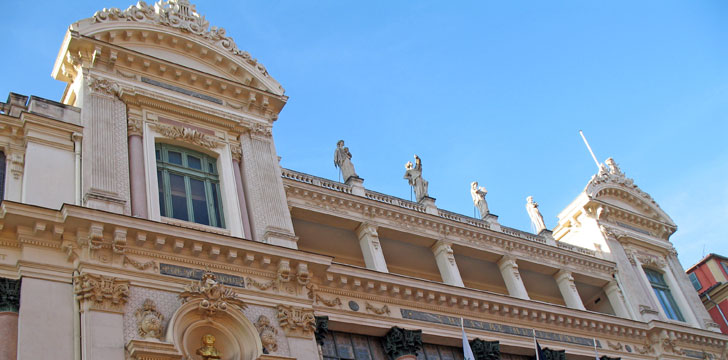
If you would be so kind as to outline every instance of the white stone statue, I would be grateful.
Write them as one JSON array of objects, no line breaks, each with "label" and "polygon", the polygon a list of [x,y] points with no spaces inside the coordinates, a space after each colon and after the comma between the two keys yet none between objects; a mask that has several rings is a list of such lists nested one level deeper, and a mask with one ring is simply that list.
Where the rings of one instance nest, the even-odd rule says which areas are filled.
[{"label": "white stone statue", "polygon": [[339,140],[334,155],[334,163],[335,167],[340,168],[342,173],[342,177],[345,183],[350,177],[358,177],[355,171],[353,163],[351,161],[352,156],[348,148],[344,146],[344,140]]},{"label": "white stone statue", "polygon": [[621,169],[619,167],[613,158],[609,157],[605,162],[610,174],[617,175],[621,175],[622,173]]},{"label": "white stone statue", "polygon": [[535,229],[535,233],[537,234],[546,229],[546,227],[542,216],[538,208],[538,204],[533,201],[533,196],[528,196],[527,201],[526,208],[531,221],[532,225]]},{"label": "white stone statue", "polygon": [[485,219],[486,215],[488,215],[489,211],[487,203],[485,199],[486,193],[487,195],[487,190],[483,187],[478,187],[478,183],[479,182],[475,181],[471,183],[471,194],[474,205],[478,208],[480,215],[481,219]]},{"label": "white stone statue", "polygon": [[408,162],[405,164],[406,170],[404,177],[414,189],[416,200],[419,203],[423,198],[428,197],[428,187],[429,183],[422,176],[422,167],[421,160],[418,155],[414,155],[415,160],[415,164],[413,166],[412,162]]}]

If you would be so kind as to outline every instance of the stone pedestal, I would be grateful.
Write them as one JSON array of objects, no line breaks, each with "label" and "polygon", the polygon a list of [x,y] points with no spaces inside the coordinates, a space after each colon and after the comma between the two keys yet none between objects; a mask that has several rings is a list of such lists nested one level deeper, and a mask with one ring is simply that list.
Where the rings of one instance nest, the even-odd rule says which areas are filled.
[{"label": "stone pedestal", "polygon": [[556,242],[553,236],[553,232],[550,230],[546,229],[539,231],[538,236],[539,236],[545,239],[547,244],[549,245],[556,246]]},{"label": "stone pedestal", "polygon": [[370,269],[382,272],[388,272],[388,270],[381,246],[380,244],[376,227],[367,223],[363,223],[357,228],[356,232],[365,262],[367,268]]},{"label": "stone pedestal", "polygon": [[444,283],[451,285],[463,287],[464,285],[456,263],[453,250],[450,243],[443,241],[438,241],[432,248],[433,253],[439,270]]},{"label": "stone pedestal", "polygon": [[0,360],[13,360],[17,359],[18,324],[18,312],[0,312]]},{"label": "stone pedestal", "polygon": [[363,185],[364,179],[356,176],[351,176],[346,180],[345,184],[351,186],[352,190],[352,194],[355,195],[364,197],[365,195],[365,189]]},{"label": "stone pedestal", "polygon": [[436,215],[438,215],[438,211],[435,203],[436,199],[428,196],[424,196],[418,203],[425,206],[425,212],[429,214]]},{"label": "stone pedestal", "polygon": [[498,216],[490,213],[489,213],[484,216],[482,220],[483,220],[489,225],[491,230],[497,231],[501,231],[501,227],[498,221]]},{"label": "stone pedestal", "polygon": [[565,302],[567,307],[581,310],[585,310],[584,306],[575,284],[574,279],[570,271],[560,270],[554,277],[557,283],[559,289]]},{"label": "stone pedestal", "polygon": [[149,359],[162,360],[180,360],[184,356],[177,350],[173,344],[156,341],[138,340],[131,340],[126,346],[126,350],[128,351],[130,359],[137,360],[145,360]]},{"label": "stone pedestal", "polygon": [[522,281],[516,260],[509,256],[505,256],[497,263],[510,296],[528,300],[530,298]]}]

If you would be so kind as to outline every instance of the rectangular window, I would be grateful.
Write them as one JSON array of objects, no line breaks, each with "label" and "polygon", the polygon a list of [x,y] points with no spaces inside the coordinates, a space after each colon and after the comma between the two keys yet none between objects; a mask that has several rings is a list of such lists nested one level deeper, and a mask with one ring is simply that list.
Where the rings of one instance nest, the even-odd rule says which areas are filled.
[{"label": "rectangular window", "polygon": [[664,279],[663,274],[654,270],[645,268],[644,271],[667,317],[674,320],[685,321],[673,297],[667,284]]},{"label": "rectangular window", "polygon": [[728,274],[728,263],[724,262],[721,262],[721,264],[725,273],[726,273],[727,276]]},{"label": "rectangular window", "polygon": [[702,287],[702,285],[699,280],[695,273],[691,273],[688,275],[691,282],[696,291],[699,291]]},{"label": "rectangular window", "polygon": [[181,220],[219,227],[224,227],[219,190],[219,180],[214,158],[204,154],[170,145],[158,143],[156,147],[157,170],[159,191],[160,215]]}]

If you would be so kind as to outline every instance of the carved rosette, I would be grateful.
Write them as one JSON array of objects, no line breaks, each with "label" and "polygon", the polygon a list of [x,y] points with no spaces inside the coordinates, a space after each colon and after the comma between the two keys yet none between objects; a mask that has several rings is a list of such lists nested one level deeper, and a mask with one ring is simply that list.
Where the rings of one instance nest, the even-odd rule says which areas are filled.
[{"label": "carved rosette", "polygon": [[205,272],[198,283],[192,283],[185,287],[185,291],[178,295],[183,303],[194,301],[199,301],[199,310],[209,316],[214,316],[219,312],[225,312],[229,310],[231,306],[244,310],[247,306],[243,301],[238,298],[236,293],[231,289],[217,282],[216,277],[212,272]]},{"label": "carved rosette", "polygon": [[139,336],[144,339],[147,338],[160,339],[163,334],[163,328],[162,323],[164,319],[163,315],[157,311],[155,303],[150,299],[146,299],[141,308],[137,309],[135,316],[137,320],[137,328]]},{"label": "carved rosette", "polygon": [[267,353],[272,353],[278,351],[277,336],[278,332],[276,328],[272,326],[269,318],[265,315],[261,315],[256,322],[255,325],[261,339],[262,344]]},{"label": "carved rosette", "polygon": [[183,127],[160,124],[156,124],[155,129],[162,135],[169,138],[188,142],[211,150],[216,148],[221,145],[220,141],[213,137],[202,133],[194,129]]},{"label": "carved rosette", "polygon": [[390,360],[395,360],[406,355],[416,356],[417,352],[421,350],[423,345],[422,340],[422,330],[408,330],[397,327],[392,327],[388,333],[384,336],[384,348]]},{"label": "carved rosette", "polygon": [[75,285],[74,290],[76,297],[82,305],[84,309],[92,309],[108,311],[122,312],[124,306],[127,302],[130,294],[129,281],[107,276],[85,273],[76,276],[74,280]]},{"label": "carved rosette", "polygon": [[475,358],[474,360],[499,360],[500,356],[499,341],[485,341],[481,339],[477,338],[470,341],[471,349]]},{"label": "carved rosette", "polygon": [[316,330],[316,321],[312,309],[307,309],[298,307],[282,305],[278,305],[277,309],[278,311],[277,315],[280,326],[282,327],[288,336],[309,338]]}]

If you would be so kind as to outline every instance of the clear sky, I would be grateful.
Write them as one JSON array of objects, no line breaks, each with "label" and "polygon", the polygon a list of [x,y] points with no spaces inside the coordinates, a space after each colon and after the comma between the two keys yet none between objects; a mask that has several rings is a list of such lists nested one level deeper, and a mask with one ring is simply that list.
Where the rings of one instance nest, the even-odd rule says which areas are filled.
[{"label": "clear sky", "polygon": [[[583,129],[600,161],[612,156],[643,190],[651,194],[680,227],[672,239],[685,268],[712,252],[728,256],[728,149],[725,138],[728,128],[728,2],[722,1],[390,1],[192,1],[213,26],[223,26],[240,47],[259,59],[285,88],[290,99],[274,128],[275,142],[284,167],[332,179],[339,177],[331,159],[337,140],[344,139],[351,150],[355,167],[369,189],[409,199],[411,190],[403,177],[405,164],[416,153],[422,158],[425,178],[430,182],[430,196],[437,198],[438,207],[468,215],[474,214],[468,186],[475,179],[488,188],[488,204],[503,225],[530,230],[525,204],[527,195],[535,196],[549,228],[556,225],[556,214],[577,196],[597,169],[577,132]],[[38,1],[31,3],[4,0],[1,95],[13,92],[59,100],[65,85],[49,77],[67,25],[105,7],[128,7],[132,0]]]}]

